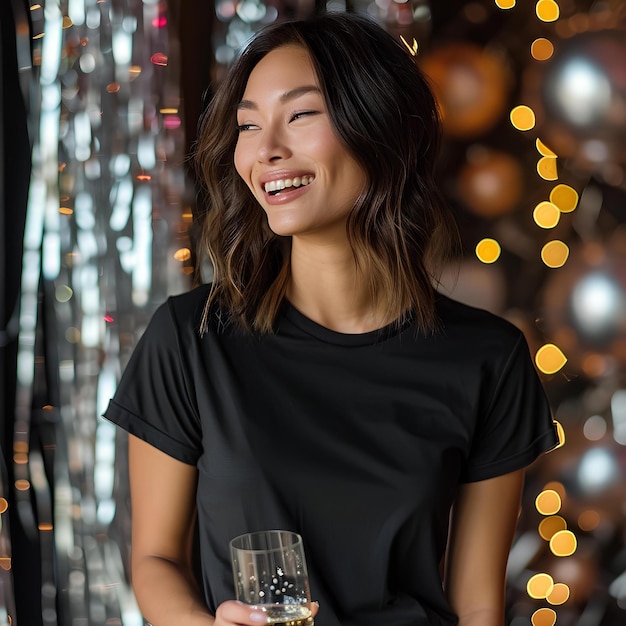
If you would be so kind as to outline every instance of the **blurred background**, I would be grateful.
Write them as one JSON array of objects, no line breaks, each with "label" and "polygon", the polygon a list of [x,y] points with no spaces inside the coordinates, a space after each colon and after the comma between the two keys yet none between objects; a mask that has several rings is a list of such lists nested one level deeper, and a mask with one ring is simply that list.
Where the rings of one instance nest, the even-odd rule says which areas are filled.
[{"label": "blurred background", "polygon": [[188,159],[201,111],[241,48],[264,24],[325,10],[366,12],[400,39],[428,75],[440,103],[446,133],[439,182],[459,221],[464,253],[444,276],[442,288],[458,299],[505,316],[524,330],[559,423],[563,445],[529,469],[519,526],[509,564],[507,622],[514,626],[616,626],[626,622],[626,4],[621,0],[331,0],[327,3],[308,0],[1,0],[0,5],[0,202],[0,626],[141,626],[143,622],[128,582],[129,510],[124,439],[101,417],[126,362],[153,311],[165,298],[211,278],[210,268],[195,251],[197,188]]}]

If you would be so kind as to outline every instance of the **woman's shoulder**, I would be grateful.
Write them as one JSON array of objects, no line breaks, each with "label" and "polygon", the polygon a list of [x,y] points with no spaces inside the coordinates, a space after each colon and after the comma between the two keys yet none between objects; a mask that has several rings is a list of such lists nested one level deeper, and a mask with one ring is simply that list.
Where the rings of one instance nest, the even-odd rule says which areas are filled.
[{"label": "woman's shoulder", "polygon": [[203,307],[205,305],[209,295],[211,287],[211,283],[207,283],[191,288],[190,290],[177,294],[169,296],[166,302],[170,307],[176,310],[189,311],[195,310],[198,306]]},{"label": "woman's shoulder", "polygon": [[458,343],[459,347],[465,347],[470,349],[474,346],[482,350],[491,345],[495,347],[513,349],[523,338],[523,333],[519,328],[505,318],[483,309],[463,303],[438,292],[436,302],[436,309],[441,331],[448,338]]},{"label": "woman's shoulder", "polygon": [[153,315],[150,326],[163,328],[164,325],[173,325],[179,329],[186,327],[193,328],[199,328],[203,317],[211,286],[210,284],[203,284],[187,291],[177,294],[171,295],[157,308]]}]

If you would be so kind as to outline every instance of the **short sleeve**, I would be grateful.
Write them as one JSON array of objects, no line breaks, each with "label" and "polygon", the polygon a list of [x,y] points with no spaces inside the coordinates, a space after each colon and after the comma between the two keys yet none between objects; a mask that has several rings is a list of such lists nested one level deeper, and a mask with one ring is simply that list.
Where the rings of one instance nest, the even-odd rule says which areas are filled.
[{"label": "short sleeve", "polygon": [[478,419],[478,423],[473,439],[470,455],[462,476],[462,482],[473,482],[490,478],[518,470],[530,465],[541,454],[555,447],[558,443],[558,435],[547,398],[531,359],[525,338],[521,334],[496,381],[496,385]]},{"label": "short sleeve", "polygon": [[181,353],[179,334],[168,303],[164,303],[154,314],[136,347],[124,371],[119,386],[104,415],[110,421],[176,459],[189,464],[196,464],[201,452],[201,428],[198,413],[191,399]]}]

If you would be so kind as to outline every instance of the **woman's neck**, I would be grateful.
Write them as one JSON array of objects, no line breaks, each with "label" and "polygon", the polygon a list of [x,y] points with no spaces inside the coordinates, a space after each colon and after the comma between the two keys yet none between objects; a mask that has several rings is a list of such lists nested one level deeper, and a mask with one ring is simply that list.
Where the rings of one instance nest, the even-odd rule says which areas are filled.
[{"label": "woman's neck", "polygon": [[290,303],[299,311],[310,319],[334,331],[352,334],[368,332],[380,328],[390,321],[381,319],[372,302],[368,283],[366,278],[358,268],[350,247],[346,245],[341,246],[328,244],[305,245],[293,240],[291,254],[291,273],[287,294]]}]

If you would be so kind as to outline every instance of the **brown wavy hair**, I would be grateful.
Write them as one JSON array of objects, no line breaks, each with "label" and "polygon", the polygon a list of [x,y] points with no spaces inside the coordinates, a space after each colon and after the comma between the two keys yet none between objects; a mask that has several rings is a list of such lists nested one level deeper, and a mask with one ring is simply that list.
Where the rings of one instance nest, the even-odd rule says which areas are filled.
[{"label": "brown wavy hair", "polygon": [[233,157],[237,139],[236,108],[244,93],[248,77],[260,60],[270,51],[288,45],[302,46],[310,55],[336,135],[363,168],[369,182],[347,218],[347,233],[358,268],[368,277],[373,306],[386,319],[404,321],[410,314],[420,329],[431,332],[436,326],[434,285],[443,261],[454,253],[458,236],[453,220],[438,191],[434,174],[441,133],[437,105],[427,82],[404,46],[371,20],[356,14],[334,13],[303,20],[278,23],[261,30],[234,63],[228,75],[217,90],[202,120],[194,157],[207,196],[200,244],[213,264],[214,276],[201,329],[207,330],[209,309],[214,302],[228,321],[247,331],[271,332],[284,301],[290,274],[290,238],[278,236],[270,230],[264,212],[234,168]]}]

